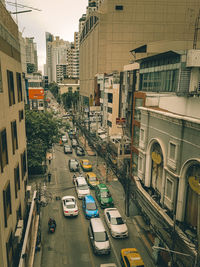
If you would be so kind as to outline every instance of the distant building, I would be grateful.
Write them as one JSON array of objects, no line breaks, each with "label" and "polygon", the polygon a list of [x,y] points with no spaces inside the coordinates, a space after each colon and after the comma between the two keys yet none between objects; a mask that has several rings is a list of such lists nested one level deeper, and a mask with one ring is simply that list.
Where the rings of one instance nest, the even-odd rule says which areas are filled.
[{"label": "distant building", "polygon": [[40,73],[34,73],[27,75],[28,83],[28,96],[30,109],[33,110],[44,111],[45,106],[44,105],[44,91],[42,74]]},{"label": "distant building", "polygon": [[27,73],[32,73],[37,71],[38,69],[38,65],[37,52],[37,48],[36,43],[32,40],[34,40],[34,37],[28,38],[27,36],[25,39],[26,61],[27,69]]}]

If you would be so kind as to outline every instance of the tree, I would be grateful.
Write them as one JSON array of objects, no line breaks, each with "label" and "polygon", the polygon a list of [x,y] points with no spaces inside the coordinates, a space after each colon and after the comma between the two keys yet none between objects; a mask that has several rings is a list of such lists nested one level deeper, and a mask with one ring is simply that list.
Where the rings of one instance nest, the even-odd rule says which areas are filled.
[{"label": "tree", "polygon": [[48,112],[40,112],[27,109],[25,113],[26,117],[26,125],[27,147],[27,152],[29,172],[31,173],[37,168],[41,167],[46,158],[46,153],[48,149],[52,147],[52,143],[57,142],[59,134],[59,127],[60,121],[54,118],[52,113]]},{"label": "tree", "polygon": [[55,98],[57,99],[59,94],[59,88],[57,84],[57,83],[54,82],[49,84],[49,89]]}]

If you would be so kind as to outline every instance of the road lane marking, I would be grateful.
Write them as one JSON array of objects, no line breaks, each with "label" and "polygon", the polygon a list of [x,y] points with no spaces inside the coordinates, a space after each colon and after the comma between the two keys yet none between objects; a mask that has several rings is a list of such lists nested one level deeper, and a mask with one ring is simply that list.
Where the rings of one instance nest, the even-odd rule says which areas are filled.
[{"label": "road lane marking", "polygon": [[[89,250],[89,254],[91,261],[93,267],[95,267],[94,259],[93,258],[93,254],[91,250],[91,246],[90,246],[88,238],[88,234],[84,234],[86,235],[88,250]],[[86,226],[85,221],[83,217],[84,216],[83,212],[80,211],[82,211],[80,207],[79,217],[80,215],[81,219],[82,225]],[[79,207],[81,205],[80,203]],[[86,232],[88,231],[83,231]],[[84,228],[86,228],[85,226]]]}]

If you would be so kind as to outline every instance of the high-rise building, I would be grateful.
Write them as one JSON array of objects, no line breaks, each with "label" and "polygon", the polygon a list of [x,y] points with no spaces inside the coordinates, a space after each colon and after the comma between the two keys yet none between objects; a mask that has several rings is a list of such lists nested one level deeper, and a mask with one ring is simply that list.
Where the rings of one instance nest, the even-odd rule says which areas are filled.
[{"label": "high-rise building", "polygon": [[27,182],[26,137],[25,130],[24,101],[24,96],[22,88],[22,73],[20,53],[20,48],[18,28],[16,24],[11,17],[9,13],[5,8],[0,0],[0,23],[1,27],[0,36],[0,200],[0,212],[1,216],[0,231],[0,267],[18,266],[19,254],[18,247],[21,241],[23,228],[23,219],[25,215],[26,205],[26,201],[25,194]]},{"label": "high-rise building", "polygon": [[32,73],[38,70],[38,66],[37,51],[37,46],[35,42],[34,41],[34,37],[26,37],[25,40],[26,59],[27,71],[27,73]]},{"label": "high-rise building", "polygon": [[162,0],[147,3],[145,0],[138,1],[134,0],[125,0],[122,2],[115,0],[104,0],[95,11],[90,13],[87,17],[80,36],[80,93],[83,105],[89,103],[89,98],[94,96],[94,81],[96,73],[110,73],[115,70],[119,71],[123,71],[123,66],[129,64],[132,59],[131,50],[137,47],[146,45],[149,42],[166,40],[185,41],[188,47],[184,48],[191,48],[194,37],[195,23],[200,5],[199,0],[183,1],[178,0],[174,1]]},{"label": "high-rise building", "polygon": [[70,42],[62,40],[59,36],[56,36],[54,39],[54,36],[49,33],[46,33],[46,68],[49,82],[56,82],[56,65],[62,64],[62,65],[67,63],[67,51],[70,46]]}]

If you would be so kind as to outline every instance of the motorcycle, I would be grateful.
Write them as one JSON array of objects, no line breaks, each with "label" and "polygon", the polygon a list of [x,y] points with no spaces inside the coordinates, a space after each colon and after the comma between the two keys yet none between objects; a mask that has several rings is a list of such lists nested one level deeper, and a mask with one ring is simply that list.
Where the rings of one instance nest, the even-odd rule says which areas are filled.
[{"label": "motorcycle", "polygon": [[50,233],[54,233],[56,228],[56,221],[54,219],[50,218],[48,222],[48,228]]}]

